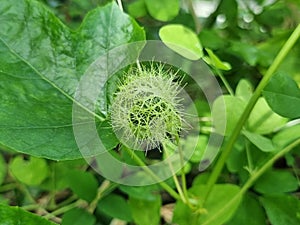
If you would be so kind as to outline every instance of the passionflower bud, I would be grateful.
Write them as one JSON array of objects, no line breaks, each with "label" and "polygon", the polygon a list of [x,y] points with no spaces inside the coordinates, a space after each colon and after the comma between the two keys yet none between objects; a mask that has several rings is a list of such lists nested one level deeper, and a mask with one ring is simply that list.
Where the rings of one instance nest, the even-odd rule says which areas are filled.
[{"label": "passionflower bud", "polygon": [[157,147],[166,140],[174,141],[181,131],[183,123],[183,116],[181,108],[182,98],[179,97],[179,94],[182,89],[180,85],[180,81],[176,81],[176,75],[170,70],[165,71],[162,65],[157,66],[151,65],[150,68],[144,67],[140,67],[135,69],[131,69],[125,76],[124,80],[120,84],[118,90],[115,94],[113,102],[110,109],[111,121],[112,126],[120,142],[133,149],[146,150],[150,150]]}]

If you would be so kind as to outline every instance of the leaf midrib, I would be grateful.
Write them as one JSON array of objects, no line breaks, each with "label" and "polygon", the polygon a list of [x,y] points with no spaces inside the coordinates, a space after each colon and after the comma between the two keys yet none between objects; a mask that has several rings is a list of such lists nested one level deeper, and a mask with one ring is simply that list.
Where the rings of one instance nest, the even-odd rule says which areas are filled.
[{"label": "leaf midrib", "polygon": [[101,121],[104,121],[105,119],[89,109],[76,100],[62,89],[37,70],[32,64],[23,57],[17,53],[14,49],[12,49],[2,37],[0,37],[0,41],[4,44],[11,53],[18,58],[28,66],[42,79],[48,83],[54,88],[64,95],[64,96],[72,102],[76,104],[83,109],[94,116]]}]

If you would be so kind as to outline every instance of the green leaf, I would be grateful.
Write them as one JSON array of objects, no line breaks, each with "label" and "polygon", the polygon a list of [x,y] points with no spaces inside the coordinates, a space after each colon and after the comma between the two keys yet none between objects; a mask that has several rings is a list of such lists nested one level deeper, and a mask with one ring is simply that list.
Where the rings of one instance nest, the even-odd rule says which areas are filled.
[{"label": "green leaf", "polygon": [[198,215],[192,211],[191,210],[188,206],[181,201],[177,201],[175,206],[172,220],[172,224],[189,225],[196,225],[199,223],[197,222],[198,218],[197,217]]},{"label": "green leaf", "polygon": [[274,146],[275,144],[278,148],[282,148],[281,149],[285,147],[292,142],[300,138],[300,124],[298,124],[284,129],[279,132],[274,136],[272,140],[273,140]]},{"label": "green leaf", "polygon": [[30,157],[29,160],[24,160],[23,156],[16,156],[10,163],[9,168],[12,174],[16,179],[25,184],[34,186],[39,185],[46,179],[49,173],[49,169],[46,160],[40,158]]},{"label": "green leaf", "polygon": [[[202,159],[206,149],[208,141],[208,137],[204,135],[194,136],[191,135],[186,138],[188,139],[184,139],[182,148],[184,152],[185,150],[188,151],[190,150],[188,149],[193,149],[194,147],[194,151],[193,154],[189,160],[191,162],[195,163],[199,163]],[[195,144],[195,143],[197,143],[196,147]]]},{"label": "green leaf", "polygon": [[207,59],[205,60],[208,64],[213,66],[214,67],[218,68],[216,69],[224,70],[226,71],[231,69],[231,65],[230,64],[226,62],[222,62],[218,57],[218,56],[213,53],[213,51],[207,48],[205,48],[205,49],[209,56],[208,61]]},{"label": "green leaf", "polygon": [[191,30],[183,25],[171,24],[172,25],[167,25],[162,27],[159,32],[159,35],[161,39],[164,43],[166,45],[171,49],[184,57],[191,60],[196,60],[200,59],[203,55],[203,51],[202,46],[196,34]]},{"label": "green leaf", "polygon": [[41,217],[31,213],[27,212],[22,209],[18,207],[12,207],[0,204],[0,225],[16,225],[14,224],[23,225],[57,225]]},{"label": "green leaf", "polygon": [[233,41],[231,43],[231,47],[229,48],[229,52],[231,52],[235,55],[239,56],[246,61],[249,65],[254,66],[255,66],[259,58],[259,52],[257,48],[251,44],[241,42]]},{"label": "green leaf", "polygon": [[230,154],[226,162],[227,169],[232,173],[236,173],[239,171],[244,170],[244,166],[247,165],[247,157],[245,151],[245,143],[244,139],[240,137],[236,142],[234,145],[233,149]]},{"label": "green leaf", "polygon": [[271,140],[261,135],[249,132],[245,130],[244,129],[243,133],[252,144],[253,144],[261,150],[265,152],[272,152],[276,150],[276,149],[273,144]]},{"label": "green leaf", "polygon": [[[241,201],[241,196],[236,194],[241,190],[238,186],[229,184],[221,184],[219,185],[215,185],[204,207],[207,209],[208,214],[201,216],[198,221],[198,224],[207,225],[219,225],[223,224],[231,218],[237,209]],[[205,186],[201,192],[205,191]]]},{"label": "green leaf", "polygon": [[270,80],[268,84],[264,89],[263,93],[268,103],[273,110],[280,115],[284,117],[293,118],[300,118],[300,90],[297,84],[293,79],[288,76],[281,73],[276,73]]},{"label": "green leaf", "polygon": [[137,18],[142,17],[147,15],[147,10],[146,5],[144,0],[138,0],[136,1],[135,1],[131,3],[127,6],[128,10],[128,13],[135,18]]},{"label": "green leaf", "polygon": [[260,199],[261,202],[265,209],[271,224],[274,225],[296,225],[300,224],[300,200],[292,196],[287,195],[284,195],[280,196],[265,196]]},{"label": "green leaf", "polygon": [[87,201],[90,202],[95,198],[97,193],[98,183],[97,179],[94,177],[92,173],[90,173],[78,170],[71,170],[66,172],[65,177],[65,181],[68,185],[68,186],[78,197]]},{"label": "green leaf", "polygon": [[159,196],[160,191],[160,187],[159,186],[155,184],[155,185],[142,186],[138,186],[136,187],[132,186],[120,185],[119,188],[121,191],[136,199],[139,199],[149,201],[155,201]]},{"label": "green leaf", "polygon": [[[258,201],[252,196],[248,194],[245,194],[241,203],[234,215],[232,219],[226,224],[231,225],[239,225],[243,224],[248,225],[264,225],[266,224],[266,220],[264,210]],[[253,220],[254,216],[255,214],[255,220],[254,218]]]},{"label": "green leaf", "polygon": [[296,191],[299,187],[297,178],[290,172],[288,171],[282,171],[270,170],[261,176],[256,182],[254,187],[256,191],[261,192],[259,193],[270,194],[280,193],[291,192]]},{"label": "green leaf", "polygon": [[7,165],[1,153],[0,155],[0,185],[2,184],[5,179],[7,172]]},{"label": "green leaf", "polygon": [[50,175],[48,175],[48,179],[45,180],[40,186],[43,190],[56,191],[62,191],[62,190],[70,187],[68,174],[71,171],[76,171],[81,168],[86,166],[86,161],[82,159],[78,159],[78,160],[65,161],[57,162],[51,162],[49,166],[50,168]]},{"label": "green leaf", "polygon": [[238,84],[236,88],[236,90],[235,95],[240,98],[246,102],[248,102],[250,99],[253,93],[253,87],[249,81],[245,79],[241,79]]},{"label": "green leaf", "polygon": [[113,218],[117,218],[128,222],[132,221],[132,217],[131,212],[129,208],[129,205],[126,200],[122,197],[118,195],[112,194],[110,194],[99,201],[98,206],[98,210],[109,216]]},{"label": "green leaf", "polygon": [[[213,122],[217,133],[224,135],[230,135],[236,125],[238,121],[238,120],[242,114],[246,104],[244,101],[239,98],[233,96],[225,95],[224,95],[219,97],[215,100],[213,104],[212,111]],[[225,126],[227,128],[224,130]]]},{"label": "green leaf", "polygon": [[61,225],[95,225],[96,223],[96,218],[92,215],[83,209],[78,208],[74,208],[64,214],[62,218],[62,222]]},{"label": "green leaf", "polygon": [[[199,225],[197,224],[206,225],[221,225],[228,221],[235,212],[239,205],[241,200],[241,196],[236,194],[239,192],[240,188],[237,186],[229,184],[218,184],[213,187],[212,191],[207,200],[203,210],[204,214],[198,215],[194,212],[188,207],[180,201],[177,202],[175,207],[174,212],[173,222],[182,225]],[[203,202],[203,193],[205,193],[206,185],[197,185],[192,187],[189,191],[196,201]]]},{"label": "green leaf", "polygon": [[180,6],[178,0],[145,0],[145,3],[149,12],[150,15],[154,18],[161,21],[169,21],[176,17],[178,15]]},{"label": "green leaf", "polygon": [[136,224],[143,225],[147,225],[151,224],[152,225],[156,225],[160,224],[160,210],[162,202],[161,203],[161,198],[156,198],[156,200],[152,201],[148,201],[129,197],[129,203],[133,218],[133,219]]},{"label": "green leaf", "polygon": [[[74,94],[80,79],[91,63],[109,50],[117,46],[131,42],[142,40],[145,38],[143,29],[139,27],[135,21],[120,10],[117,4],[113,2],[92,11],[87,15],[79,29],[75,31],[71,30],[60,22],[54,15],[39,2],[27,0],[10,0],[1,2],[0,7],[0,60],[1,64],[0,75],[0,94],[1,98],[0,123],[0,146],[4,149],[10,149],[36,156],[57,160],[73,159],[82,157],[74,138],[72,123],[72,107],[74,100]],[[99,107],[98,117],[103,117],[106,111],[105,98],[101,98],[98,103]],[[100,135],[104,129],[97,119],[96,121]],[[104,145],[111,139],[105,137],[102,141]],[[100,88],[104,93],[105,81]],[[100,77],[104,82],[107,77]],[[113,59],[107,63],[117,62]]]},{"label": "green leaf", "polygon": [[247,130],[251,131],[251,132],[259,134],[268,134],[273,132],[282,127],[288,120],[273,112],[272,110],[267,103],[265,99],[266,98],[260,97],[262,98],[259,98],[250,115],[247,124]]},{"label": "green leaf", "polygon": [[227,41],[226,40],[221,38],[217,32],[215,30],[207,29],[204,28],[199,34],[199,36],[200,40],[204,47],[214,50],[216,50],[221,49],[226,47]]}]

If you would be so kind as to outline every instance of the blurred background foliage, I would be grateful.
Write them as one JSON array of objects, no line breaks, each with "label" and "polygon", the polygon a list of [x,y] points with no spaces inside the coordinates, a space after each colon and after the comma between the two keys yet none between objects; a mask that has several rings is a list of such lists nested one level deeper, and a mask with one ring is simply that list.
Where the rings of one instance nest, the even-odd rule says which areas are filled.
[{"label": "blurred background foliage", "polygon": [[[300,0],[294,0],[170,0],[122,0],[123,10],[130,15],[145,29],[147,40],[159,40],[159,29],[168,24],[181,24],[193,30],[198,36],[203,47],[209,49],[223,61],[231,64],[231,69],[222,71],[234,91],[244,89],[238,86],[241,79],[246,78],[252,85],[256,85],[272,62],[280,49],[300,20]],[[91,171],[88,173],[82,172],[88,169],[84,159],[70,162],[55,162],[29,157],[22,158],[14,153],[5,153],[3,158],[0,154],[0,183],[8,183],[0,188],[0,192],[6,194],[0,195],[0,202],[6,202],[12,205],[25,205],[30,203],[30,196],[26,186],[36,186],[29,189],[42,205],[50,202],[50,208],[57,204],[63,207],[79,197],[78,201],[74,203],[83,208],[85,206],[80,199],[90,202],[95,198],[98,184],[104,180]],[[133,187],[122,186],[115,192],[122,195],[110,194],[118,186],[113,186],[110,190],[103,194],[104,198],[98,203],[101,207],[96,210],[97,217],[101,217],[108,220],[98,224],[106,224],[113,218],[117,218],[127,221],[131,221],[133,216],[138,221],[137,215],[144,215],[148,218],[159,221],[159,206],[169,204],[170,200],[167,196],[159,197],[155,194],[159,188],[155,186],[151,186],[140,189]],[[73,29],[77,29],[86,15],[89,11],[110,1],[104,0],[39,0],[57,15],[63,22]],[[269,179],[282,178],[288,186],[286,192],[295,191],[299,188],[299,179],[298,179],[300,164],[299,158],[288,155],[285,160],[279,161],[274,167],[290,170],[292,166],[296,176],[291,176],[285,173],[275,174],[271,171],[262,178],[261,182],[255,186],[255,192],[264,193],[271,191],[267,188],[273,187],[273,192],[283,192],[282,186],[274,185]],[[239,150],[231,156],[226,164],[227,169],[221,177],[222,181],[235,183],[238,178],[232,174],[242,171],[239,176],[243,178],[247,172],[243,167],[243,160],[247,158],[241,150],[244,146],[243,140],[239,140],[235,147]],[[278,69],[291,77],[300,85],[300,43],[298,42]],[[201,159],[202,146],[207,146],[207,136],[201,134],[199,142],[199,155],[194,155],[186,169],[189,185],[203,182],[203,176],[197,178],[198,170],[198,164]],[[252,193],[246,195],[247,203],[238,211],[237,215],[257,215],[257,220],[264,222],[264,214],[257,200],[253,199]],[[75,208],[64,215],[64,225],[74,224],[74,215],[81,215],[86,216],[84,224],[95,224],[95,218],[81,209]],[[202,112],[203,117],[210,113],[208,105],[199,101],[195,103]],[[153,209],[149,209],[148,205],[135,208],[139,203],[138,198],[152,202]],[[266,153],[254,150],[258,159],[265,159]],[[136,214],[132,215],[124,209],[129,205]],[[167,213],[163,214],[165,222],[169,220],[168,215],[169,210],[164,207]],[[230,224],[241,224],[239,219],[235,217]],[[124,193],[130,196],[129,203],[125,202]],[[266,199],[263,204],[270,205],[273,201]],[[130,156],[123,154],[124,159],[131,160]],[[6,178],[8,169],[13,176]],[[203,121],[204,126],[210,126],[210,122]],[[20,183],[13,183],[13,177]],[[205,55],[209,55],[209,50],[205,50]],[[298,135],[299,126],[294,134]],[[243,87],[252,86],[245,83]],[[254,162],[260,163],[255,157]],[[152,211],[158,212],[157,214],[151,214]],[[142,153],[139,157],[145,157]],[[32,210],[29,206],[26,210]],[[190,139],[196,138],[191,135]],[[10,161],[7,167],[6,162]],[[244,213],[242,209],[247,209]],[[185,147],[189,147],[187,143]]]},{"label": "blurred background foliage", "polygon": [[[122,0],[124,11],[136,19],[146,32],[148,40],[159,39],[158,32],[161,27],[168,24],[181,24],[195,31],[198,35],[203,46],[212,50],[224,61],[228,62],[232,65],[232,70],[226,72],[227,78],[234,87],[241,78],[247,78],[255,84],[273,60],[276,54],[293,29],[300,21],[300,1],[296,0],[252,0],[248,1],[242,0],[183,0],[179,1],[169,0]],[[49,6],[63,22],[75,29],[79,26],[86,13],[97,6],[103,5],[110,1],[104,0],[40,0]],[[292,51],[279,69],[292,77],[300,84],[299,60],[300,54],[299,43]]]}]

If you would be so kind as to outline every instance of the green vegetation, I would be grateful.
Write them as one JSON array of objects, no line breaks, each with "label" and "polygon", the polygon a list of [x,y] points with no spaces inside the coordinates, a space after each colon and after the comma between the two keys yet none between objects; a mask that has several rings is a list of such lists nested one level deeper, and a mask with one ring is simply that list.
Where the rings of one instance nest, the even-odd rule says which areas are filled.
[{"label": "green vegetation", "polygon": [[296,0],[254,0],[248,1],[226,0],[119,0],[115,1],[101,0],[0,0],[0,224],[41,225],[82,225],[134,224],[141,225],[175,224],[182,225],[288,225],[300,225],[300,201],[299,197],[300,157],[300,2]]}]

